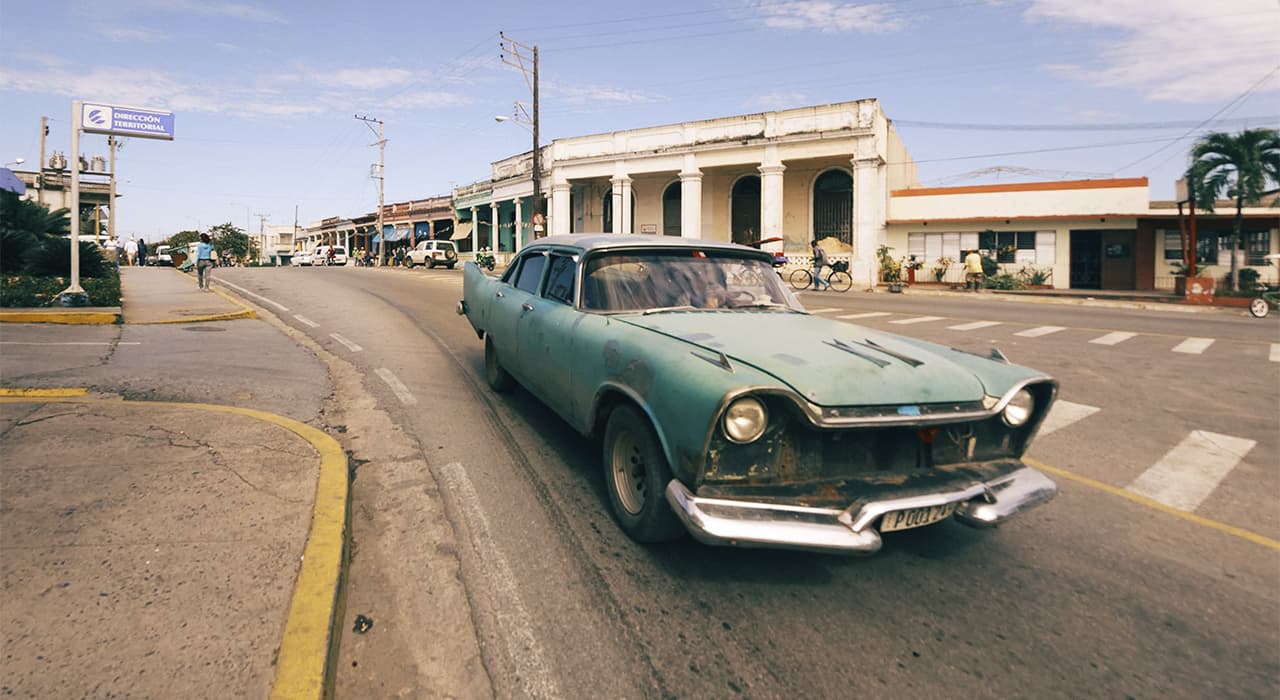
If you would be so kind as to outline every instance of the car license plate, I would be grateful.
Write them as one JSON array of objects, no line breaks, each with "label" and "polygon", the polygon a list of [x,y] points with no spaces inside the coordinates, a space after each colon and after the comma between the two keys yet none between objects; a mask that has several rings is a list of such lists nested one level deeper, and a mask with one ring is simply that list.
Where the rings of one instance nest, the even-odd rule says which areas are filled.
[{"label": "car license plate", "polygon": [[927,526],[941,521],[953,515],[959,504],[954,502],[947,504],[889,512],[883,516],[880,528],[881,532],[895,531]]}]

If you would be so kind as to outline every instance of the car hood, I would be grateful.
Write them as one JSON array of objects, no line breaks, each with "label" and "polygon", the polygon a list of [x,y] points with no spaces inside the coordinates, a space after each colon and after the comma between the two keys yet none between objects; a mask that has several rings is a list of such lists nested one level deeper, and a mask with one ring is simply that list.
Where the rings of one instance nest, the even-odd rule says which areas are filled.
[{"label": "car hood", "polygon": [[969,368],[954,360],[959,351],[927,349],[897,336],[806,314],[777,312],[704,311],[696,312],[668,312],[646,315],[626,315],[619,320],[696,345],[715,356],[722,352],[735,364],[746,364],[772,376],[812,402],[824,406],[923,404],[980,401],[986,393],[982,380]]}]

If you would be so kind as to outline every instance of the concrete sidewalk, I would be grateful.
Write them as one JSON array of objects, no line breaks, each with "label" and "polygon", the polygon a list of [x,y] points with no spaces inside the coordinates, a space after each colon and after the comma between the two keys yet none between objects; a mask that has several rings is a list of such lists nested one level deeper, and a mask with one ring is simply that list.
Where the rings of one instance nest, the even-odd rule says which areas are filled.
[{"label": "concrete sidewalk", "polygon": [[[0,694],[24,697],[324,697],[332,688],[348,545],[349,492],[347,456],[336,440],[314,426],[259,408],[266,407],[315,420],[330,389],[326,369],[288,337],[251,319],[253,310],[220,293],[198,291],[194,278],[169,268],[122,268],[124,326],[51,326],[46,323],[0,323],[0,572],[4,673]],[[272,385],[260,383],[267,372],[277,376]]]},{"label": "concrete sidewalk", "polygon": [[207,292],[199,290],[194,274],[184,273],[169,267],[122,267],[120,271],[122,295],[121,307],[50,307],[34,309],[0,309],[0,323],[47,323],[83,325],[120,323],[139,324],[179,323],[228,320],[240,318],[256,318],[256,311],[215,288]]}]

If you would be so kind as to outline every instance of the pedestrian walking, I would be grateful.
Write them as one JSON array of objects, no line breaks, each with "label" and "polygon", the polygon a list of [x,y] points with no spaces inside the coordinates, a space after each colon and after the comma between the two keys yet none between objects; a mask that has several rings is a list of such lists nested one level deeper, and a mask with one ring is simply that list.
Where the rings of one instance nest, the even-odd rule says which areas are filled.
[{"label": "pedestrian walking", "polygon": [[137,255],[137,240],[133,237],[131,237],[125,245],[125,251],[127,258],[127,264],[131,266],[136,265]]},{"label": "pedestrian walking", "polygon": [[114,237],[111,240],[116,252],[116,258],[115,263],[117,272],[121,263],[127,264],[127,259],[125,253],[125,249],[124,240]]},{"label": "pedestrian walking", "polygon": [[103,245],[107,260],[112,266],[114,270],[118,273],[120,263],[121,251],[118,240],[112,235]]},{"label": "pedestrian walking", "polygon": [[137,242],[137,253],[138,261],[140,266],[146,266],[148,249],[144,239],[139,238]]},{"label": "pedestrian walking", "polygon": [[208,291],[214,264],[214,254],[210,236],[206,233],[200,233],[200,241],[196,247],[196,266],[198,278],[198,285],[200,289]]},{"label": "pedestrian walking", "polygon": [[813,277],[815,290],[829,289],[830,285],[826,280],[822,278],[822,272],[823,268],[830,265],[829,259],[825,250],[819,243],[818,239],[813,239],[811,243],[812,250]]},{"label": "pedestrian walking", "polygon": [[965,278],[965,287],[967,291],[972,286],[973,291],[978,291],[981,289],[983,280],[983,270],[981,257],[977,250],[970,250],[966,255],[964,259],[964,264],[966,273]]}]

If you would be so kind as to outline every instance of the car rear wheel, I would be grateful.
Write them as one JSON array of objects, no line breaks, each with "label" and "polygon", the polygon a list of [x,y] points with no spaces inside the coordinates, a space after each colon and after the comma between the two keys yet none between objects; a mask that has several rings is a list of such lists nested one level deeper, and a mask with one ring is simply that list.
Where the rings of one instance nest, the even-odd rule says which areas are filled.
[{"label": "car rear wheel", "polygon": [[633,539],[640,542],[659,542],[673,540],[684,534],[684,528],[665,499],[665,490],[671,479],[670,471],[655,434],[645,417],[632,405],[620,405],[611,412],[606,427],[603,444],[603,458],[605,483],[614,515],[622,529]]},{"label": "car rear wheel", "polygon": [[493,390],[500,393],[508,391],[514,386],[515,382],[509,373],[504,369],[499,361],[491,336],[486,335],[485,342],[485,366],[487,383]]}]

